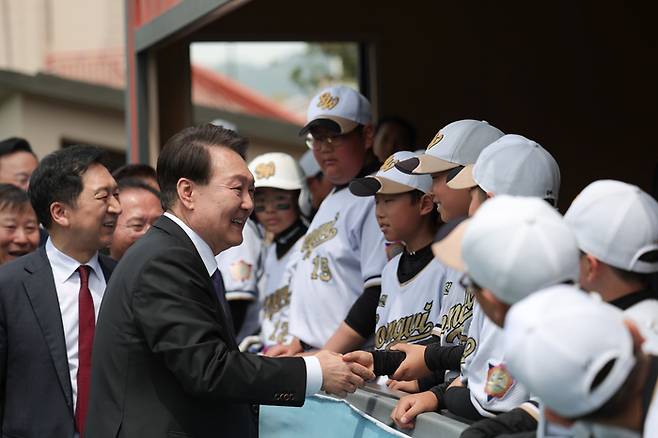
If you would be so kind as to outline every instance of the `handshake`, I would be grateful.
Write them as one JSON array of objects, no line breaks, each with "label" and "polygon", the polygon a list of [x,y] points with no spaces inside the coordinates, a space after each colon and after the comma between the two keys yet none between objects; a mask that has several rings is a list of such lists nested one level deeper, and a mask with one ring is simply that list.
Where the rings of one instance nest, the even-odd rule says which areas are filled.
[{"label": "handshake", "polygon": [[[372,380],[376,377],[374,373],[374,357],[370,352],[362,351],[355,351],[342,355],[324,350],[315,355],[320,361],[323,373],[323,390],[328,393],[342,396],[353,392],[367,381]],[[396,365],[395,372],[391,371],[390,387],[408,392],[412,386],[417,386],[415,379],[429,375],[430,371],[426,366],[424,358],[425,346],[406,344],[398,344],[392,349],[405,353],[404,360]],[[401,381],[414,381],[412,382],[396,382]]]},{"label": "handshake", "polygon": [[357,362],[350,362],[345,360],[343,355],[326,350],[322,350],[314,355],[319,360],[322,370],[322,376],[323,380],[322,389],[326,392],[340,397],[344,397],[349,393],[355,392],[357,388],[362,387],[366,382],[374,379],[376,377],[371,367],[365,366]]}]

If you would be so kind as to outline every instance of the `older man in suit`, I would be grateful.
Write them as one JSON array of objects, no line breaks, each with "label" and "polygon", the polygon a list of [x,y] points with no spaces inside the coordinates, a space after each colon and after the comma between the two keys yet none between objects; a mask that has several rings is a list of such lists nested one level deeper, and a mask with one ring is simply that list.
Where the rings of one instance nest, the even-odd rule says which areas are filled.
[{"label": "older man in suit", "polygon": [[321,390],[338,394],[352,392],[367,379],[375,376],[364,367],[350,367],[339,355],[323,351],[314,356],[273,359],[240,352],[236,344],[222,280],[214,256],[227,248],[240,244],[244,225],[253,208],[253,178],[244,161],[236,151],[245,141],[232,131],[210,125],[185,129],[167,142],[158,159],[158,180],[167,212],[123,256],[108,287],[99,319],[94,348],[88,431],[92,438],[239,437],[257,436],[257,404],[301,406],[306,396]]},{"label": "older man in suit", "polygon": [[86,416],[91,367],[91,352],[96,320],[105,287],[115,263],[109,258],[99,254],[98,250],[109,245],[120,209],[116,196],[116,184],[110,173],[100,162],[103,153],[95,148],[75,146],[58,151],[46,157],[32,175],[29,191],[30,200],[39,220],[51,234],[44,247],[0,267],[0,412],[3,437],[41,438],[46,437],[70,438],[83,436]]}]

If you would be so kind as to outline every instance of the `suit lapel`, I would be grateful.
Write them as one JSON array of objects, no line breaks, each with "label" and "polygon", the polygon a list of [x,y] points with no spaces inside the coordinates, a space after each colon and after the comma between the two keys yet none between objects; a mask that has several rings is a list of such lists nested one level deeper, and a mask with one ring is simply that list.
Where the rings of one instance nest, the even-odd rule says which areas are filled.
[{"label": "suit lapel", "polygon": [[181,227],[169,218],[163,215],[152,226],[158,228],[167,233],[174,236],[186,247],[195,253],[197,257],[196,264],[199,270],[204,272],[206,287],[206,291],[212,298],[215,304],[216,312],[222,326],[226,328],[229,342],[233,347],[237,349],[237,343],[233,334],[233,329],[232,325],[224,315],[223,308],[219,300],[214,291],[214,287],[210,278],[207,274],[207,270],[193,242]]},{"label": "suit lapel", "polygon": [[52,271],[44,247],[40,247],[32,260],[25,268],[29,274],[23,282],[25,290],[47,345],[68,406],[73,413],[72,392],[66,346],[60,309]]},{"label": "suit lapel", "polygon": [[106,283],[109,283],[110,277],[117,264],[118,263],[111,258],[99,253],[99,264],[103,273]]}]

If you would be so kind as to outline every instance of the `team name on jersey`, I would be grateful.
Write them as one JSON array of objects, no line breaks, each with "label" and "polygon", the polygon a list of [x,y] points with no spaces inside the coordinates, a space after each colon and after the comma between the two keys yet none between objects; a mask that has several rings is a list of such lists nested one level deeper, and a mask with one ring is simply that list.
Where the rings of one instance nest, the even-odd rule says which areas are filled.
[{"label": "team name on jersey", "polygon": [[272,321],[272,316],[277,313],[282,309],[289,305],[290,301],[291,293],[287,285],[276,290],[265,298],[263,305],[264,317]]},{"label": "team name on jersey", "polygon": [[474,298],[473,293],[465,292],[464,303],[458,303],[451,307],[446,314],[442,315],[441,320],[441,337],[445,336],[445,341],[448,343],[452,343],[456,337],[464,337],[463,331],[464,325],[473,315]]},{"label": "team name on jersey", "polygon": [[301,250],[303,254],[303,259],[308,259],[310,256],[313,249],[322,244],[334,238],[338,234],[335,225],[339,217],[339,213],[337,213],[333,220],[321,225],[317,228],[307,234],[304,240]]},{"label": "team name on jersey", "polygon": [[430,313],[433,305],[433,301],[425,303],[424,310],[425,311],[402,317],[378,328],[375,334],[375,345],[377,349],[385,349],[393,343],[402,342],[412,342],[423,339],[430,336],[434,324],[429,319]]}]

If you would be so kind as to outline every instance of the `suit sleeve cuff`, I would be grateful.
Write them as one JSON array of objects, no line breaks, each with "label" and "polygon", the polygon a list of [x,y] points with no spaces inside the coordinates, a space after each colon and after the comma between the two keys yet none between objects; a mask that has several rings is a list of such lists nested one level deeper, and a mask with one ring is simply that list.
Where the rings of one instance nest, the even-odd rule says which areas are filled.
[{"label": "suit sleeve cuff", "polygon": [[305,362],[307,379],[306,384],[306,396],[310,396],[316,394],[321,390],[322,384],[322,369],[318,358],[314,356],[304,356],[303,358]]}]

